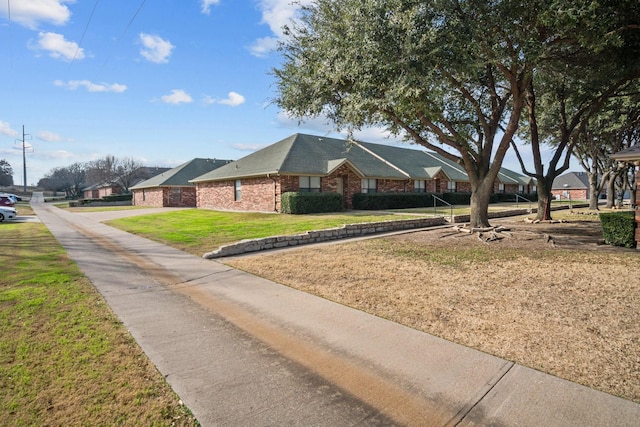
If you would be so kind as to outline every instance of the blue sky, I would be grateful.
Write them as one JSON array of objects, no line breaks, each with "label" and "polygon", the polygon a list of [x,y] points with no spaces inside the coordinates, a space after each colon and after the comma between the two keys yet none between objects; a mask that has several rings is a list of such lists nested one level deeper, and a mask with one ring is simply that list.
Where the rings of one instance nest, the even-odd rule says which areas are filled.
[{"label": "blue sky", "polygon": [[[23,185],[22,126],[27,134],[27,184],[34,184],[53,168],[97,159],[109,155],[133,158],[144,165],[173,167],[196,157],[237,159],[297,132],[338,136],[321,120],[300,125],[270,103],[276,94],[271,70],[281,59],[275,48],[283,26],[296,15],[297,7],[287,0],[6,0],[0,7],[0,157],[12,164],[15,185]],[[356,136],[367,142],[390,142],[381,130],[371,129]],[[503,166],[519,171],[514,155],[510,155]]]}]

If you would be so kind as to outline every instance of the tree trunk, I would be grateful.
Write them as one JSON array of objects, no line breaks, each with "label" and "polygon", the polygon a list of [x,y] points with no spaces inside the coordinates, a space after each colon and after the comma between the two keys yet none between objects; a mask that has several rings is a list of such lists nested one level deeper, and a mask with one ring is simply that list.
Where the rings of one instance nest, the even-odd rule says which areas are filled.
[{"label": "tree trunk", "polygon": [[491,194],[493,187],[493,183],[490,179],[486,178],[481,181],[478,184],[472,191],[470,206],[470,227],[490,227],[488,216],[488,210]]},{"label": "tree trunk", "polygon": [[597,173],[590,172],[588,173],[589,183],[589,210],[598,210],[598,200],[599,196],[598,185],[598,178]]},{"label": "tree trunk", "polygon": [[538,208],[536,218],[538,220],[551,220],[551,203],[552,197],[551,193],[553,178],[550,183],[547,179],[543,179],[538,181]]},{"label": "tree trunk", "polygon": [[606,208],[610,209],[614,207],[616,193],[615,195],[615,175],[612,173],[610,173],[609,179],[607,183],[607,199]]}]

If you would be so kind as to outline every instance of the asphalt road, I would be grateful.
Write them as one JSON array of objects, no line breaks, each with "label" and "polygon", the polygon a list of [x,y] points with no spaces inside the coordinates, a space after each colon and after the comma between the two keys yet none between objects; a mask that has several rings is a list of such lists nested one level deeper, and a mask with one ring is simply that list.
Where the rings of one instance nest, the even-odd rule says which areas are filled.
[{"label": "asphalt road", "polygon": [[42,203],[42,196],[35,194],[31,202],[37,214],[104,297],[131,334],[203,426],[261,426],[276,425],[333,426],[406,425],[433,426],[458,425],[633,426],[640,417],[640,405],[580,386],[509,362],[292,289],[106,226],[90,215],[74,214]]}]

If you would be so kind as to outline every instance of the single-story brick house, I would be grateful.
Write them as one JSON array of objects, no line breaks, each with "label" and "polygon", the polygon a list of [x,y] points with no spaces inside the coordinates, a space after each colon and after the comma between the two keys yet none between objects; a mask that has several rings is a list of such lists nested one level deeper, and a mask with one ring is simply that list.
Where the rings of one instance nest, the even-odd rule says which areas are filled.
[{"label": "single-story brick house", "polygon": [[101,182],[89,186],[82,189],[84,199],[98,199],[106,196],[118,194],[122,194],[122,188],[121,186],[111,182]]},{"label": "single-story brick house", "polygon": [[231,162],[231,160],[196,158],[176,167],[165,171],[144,181],[137,184],[130,189],[133,195],[132,204],[138,206],[161,207],[196,207],[196,185],[188,181],[207,173]]},{"label": "single-story brick house", "polygon": [[556,177],[553,183],[551,193],[554,198],[563,200],[567,199],[576,200],[589,200],[590,196],[590,189],[589,180],[587,172],[569,172],[560,176]]},{"label": "single-story brick house", "polygon": [[[197,187],[197,207],[221,210],[280,212],[280,195],[286,192],[336,192],[342,194],[345,209],[352,208],[353,195],[357,193],[380,192],[470,192],[470,184],[463,167],[437,154],[432,152],[302,134],[295,134],[278,142],[196,178],[191,180]],[[533,180],[504,169],[496,184],[496,191],[513,192],[532,192]]]},{"label": "single-story brick house", "polygon": [[[125,192],[124,189],[126,186],[118,180],[114,181],[105,181],[96,183],[88,186],[82,189],[84,199],[96,199],[112,195],[121,194]],[[137,182],[145,180],[153,176],[168,170],[169,168],[143,166],[138,169],[135,174]]]}]

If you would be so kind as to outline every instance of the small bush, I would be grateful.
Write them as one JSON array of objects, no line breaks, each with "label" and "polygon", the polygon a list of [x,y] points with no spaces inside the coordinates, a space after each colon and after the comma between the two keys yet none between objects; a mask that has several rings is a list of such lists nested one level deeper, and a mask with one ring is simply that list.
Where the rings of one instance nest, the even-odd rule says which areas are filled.
[{"label": "small bush", "polygon": [[635,222],[635,211],[621,211],[617,212],[600,213],[600,218],[603,231],[603,235],[605,243],[610,245],[631,248],[635,247],[636,243],[634,238]]},{"label": "small bush", "polygon": [[449,193],[442,193],[442,199],[452,205],[470,205],[471,201],[471,193],[461,192],[453,192]]},{"label": "small bush", "polygon": [[101,200],[105,202],[129,201],[132,200],[132,194],[111,194],[113,195],[104,196]]},{"label": "small bush", "polygon": [[[356,193],[353,197],[353,208],[359,210],[373,210],[396,209],[427,207],[433,207],[434,200],[433,197],[434,193],[410,193]],[[435,194],[440,198],[442,194]]]},{"label": "small bush", "polygon": [[293,214],[306,214],[315,213],[338,212],[343,211],[342,195],[335,193],[291,192],[282,193],[281,201],[282,205],[282,213]]}]

